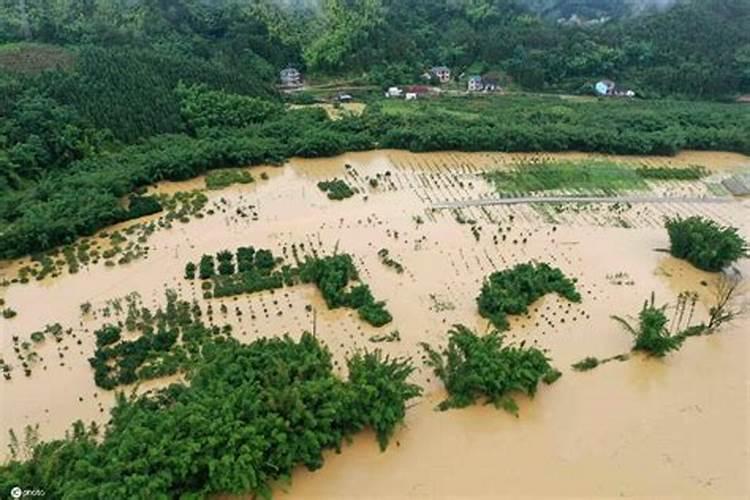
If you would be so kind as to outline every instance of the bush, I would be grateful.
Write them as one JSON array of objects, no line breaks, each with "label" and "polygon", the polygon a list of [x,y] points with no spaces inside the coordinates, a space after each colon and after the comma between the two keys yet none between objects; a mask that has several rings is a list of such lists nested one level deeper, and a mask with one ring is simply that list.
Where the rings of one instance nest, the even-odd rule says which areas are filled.
[{"label": "bush", "polygon": [[184,275],[186,279],[191,280],[195,279],[196,273],[196,266],[194,263],[190,262],[186,264],[185,269],[185,275]]},{"label": "bush", "polygon": [[741,258],[747,256],[747,242],[738,233],[738,229],[731,227],[724,227],[712,220],[697,216],[693,216],[686,219],[676,218],[667,219],[665,226],[668,232],[670,240],[670,252],[674,257],[686,260],[698,268],[706,271],[717,272]]},{"label": "bush", "polygon": [[330,181],[320,181],[317,185],[320,190],[327,193],[328,198],[332,200],[342,200],[354,196],[355,192],[345,181],[338,179],[334,179]]},{"label": "bush", "polygon": [[254,182],[254,180],[251,174],[245,170],[237,169],[216,169],[208,172],[205,179],[206,187],[211,190],[221,189],[237,183],[242,184],[246,184]]},{"label": "bush", "polygon": [[517,315],[526,313],[530,304],[549,293],[555,292],[573,302],[580,302],[581,297],[575,287],[575,281],[566,277],[560,269],[551,267],[545,263],[536,264],[532,263],[518,264],[513,268],[493,273],[485,280],[480,294],[477,299],[480,315],[490,320],[494,327],[502,331],[508,328],[507,314]]},{"label": "bush", "polygon": [[215,265],[213,256],[209,255],[202,255],[199,265],[199,275],[200,279],[207,279],[213,277],[215,274]]},{"label": "bush", "polygon": [[635,338],[633,350],[643,352],[656,357],[663,357],[670,352],[678,350],[681,346],[685,338],[684,334],[671,335],[667,327],[668,320],[664,312],[665,307],[657,308],[654,303],[655,301],[653,293],[650,302],[646,301],[639,315],[639,324],[637,329],[632,327],[626,320],[617,316],[611,316],[617,321]]},{"label": "bush", "polygon": [[455,325],[448,333],[448,346],[440,353],[425,343],[420,344],[427,354],[427,364],[444,384],[449,397],[438,405],[438,409],[462,408],[474,404],[478,398],[485,398],[487,402],[517,415],[518,408],[511,393],[519,391],[533,397],[540,381],[545,380],[550,384],[559,378],[559,372],[552,367],[544,353],[537,348],[520,346],[503,346],[504,337],[496,330],[482,337],[462,325]]},{"label": "bush", "polygon": [[572,365],[572,368],[577,371],[588,371],[593,369],[597,367],[600,363],[598,359],[594,357],[587,357],[582,360]]},{"label": "bush", "polygon": [[218,267],[218,271],[220,275],[225,276],[232,275],[235,271],[235,267],[233,261],[233,253],[227,250],[225,250],[218,253],[216,257],[219,263]]}]

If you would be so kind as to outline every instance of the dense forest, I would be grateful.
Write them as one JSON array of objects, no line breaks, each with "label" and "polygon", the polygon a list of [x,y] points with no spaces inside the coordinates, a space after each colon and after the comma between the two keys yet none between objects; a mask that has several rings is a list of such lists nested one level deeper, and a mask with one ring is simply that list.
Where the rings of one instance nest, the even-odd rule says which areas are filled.
[{"label": "dense forest", "polygon": [[[0,0],[0,258],[41,252],[135,215],[122,202],[142,186],[164,179],[185,179],[215,168],[281,162],[291,156],[315,157],[380,147],[415,150],[586,151],[629,154],[674,154],[684,148],[750,152],[750,117],[745,106],[679,101],[671,98],[722,100],[750,90],[750,0],[679,1],[669,8],[662,2],[625,2],[626,8],[610,8],[621,2],[477,0],[470,1],[384,0],[258,1],[218,0]],[[423,72],[433,64],[449,64],[454,75],[493,72],[513,91],[590,93],[591,83],[605,76],[636,90],[648,100],[584,103],[552,97],[514,96],[492,99],[447,98],[406,108],[376,98],[379,87],[419,81]],[[313,81],[343,80],[370,90],[357,96],[369,102],[364,116],[331,121],[321,109],[289,110],[274,85],[279,69],[294,63]],[[597,22],[561,22],[572,14]]]},{"label": "dense forest", "polygon": [[273,482],[287,479],[298,465],[314,470],[323,466],[325,450],[341,450],[343,443],[364,429],[372,429],[383,451],[396,430],[404,421],[407,401],[421,394],[421,389],[407,380],[415,368],[408,360],[388,358],[379,351],[358,353],[347,359],[348,376],[345,381],[335,375],[331,352],[308,332],[296,340],[289,337],[260,339],[246,346],[230,338],[218,338],[203,346],[204,361],[196,365],[189,385],[175,383],[154,395],[128,398],[121,394],[105,433],[78,421],[68,438],[37,445],[32,456],[17,456],[25,450],[12,447],[15,458],[29,461],[13,461],[0,468],[0,491],[9,492],[14,485],[42,485],[50,498],[205,498],[214,493],[250,493],[261,498],[269,498]]}]

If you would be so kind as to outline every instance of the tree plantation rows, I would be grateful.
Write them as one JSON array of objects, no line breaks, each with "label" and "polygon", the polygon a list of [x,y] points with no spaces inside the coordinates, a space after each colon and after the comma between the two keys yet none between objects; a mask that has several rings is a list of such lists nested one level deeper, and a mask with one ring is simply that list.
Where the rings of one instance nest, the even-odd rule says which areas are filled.
[{"label": "tree plantation rows", "polygon": [[[392,321],[392,315],[386,310],[384,301],[376,301],[368,285],[360,281],[358,273],[351,256],[347,254],[337,254],[325,257],[307,256],[301,261],[295,252],[296,267],[283,263],[283,259],[274,257],[271,251],[249,247],[238,247],[234,254],[227,250],[216,253],[216,261],[212,255],[203,255],[197,267],[191,262],[185,265],[185,278],[195,280],[196,274],[203,282],[204,298],[221,297],[278,289],[284,286],[293,286],[300,283],[314,283],[320,291],[329,309],[344,307],[357,310],[359,317],[364,321],[376,327],[380,327]],[[360,283],[350,286],[352,282]]]},{"label": "tree plantation rows", "polygon": [[[166,308],[152,311],[133,302],[128,303],[127,316],[123,324],[108,324],[94,332],[96,339],[96,350],[89,362],[94,371],[94,379],[97,386],[106,389],[113,389],[119,386],[162,377],[180,372],[184,372],[196,364],[206,343],[229,333],[226,327],[223,331],[216,327],[207,327],[201,320],[202,311],[196,303],[191,304],[178,298],[175,292],[168,290]],[[139,336],[133,340],[125,340],[122,335],[126,333],[137,332]]]}]

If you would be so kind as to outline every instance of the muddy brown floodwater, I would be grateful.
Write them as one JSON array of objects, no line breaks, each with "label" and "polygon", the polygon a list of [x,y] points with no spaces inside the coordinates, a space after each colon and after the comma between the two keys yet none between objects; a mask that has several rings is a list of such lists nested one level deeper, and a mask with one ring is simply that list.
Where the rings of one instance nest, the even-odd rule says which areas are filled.
[{"label": "muddy brown floodwater", "polygon": [[[607,357],[628,351],[632,340],[609,315],[634,315],[653,290],[659,303],[675,304],[679,292],[690,290],[700,294],[695,320],[705,320],[714,277],[660,252],[668,243],[662,226],[663,216],[700,214],[737,227],[745,238],[750,238],[750,199],[721,204],[660,203],[631,206],[579,206],[544,210],[528,206],[473,206],[456,210],[431,210],[434,203],[487,198],[495,193],[477,174],[487,168],[504,168],[524,158],[585,158],[585,154],[413,153],[385,150],[312,160],[292,159],[284,168],[253,167],[257,182],[206,193],[216,213],[151,235],[148,257],[119,267],[89,266],[80,272],[0,289],[0,296],[19,313],[15,319],[0,319],[2,359],[14,366],[12,381],[0,381],[1,447],[6,450],[7,431],[38,423],[42,438],[61,437],[75,420],[106,422],[115,395],[96,388],[87,360],[94,350],[93,331],[104,322],[118,319],[118,313],[103,317],[108,302],[136,291],[146,307],[163,304],[165,288],[174,288],[185,298],[228,308],[216,321],[234,324],[234,335],[244,341],[287,332],[296,335],[313,325],[308,303],[317,308],[317,330],[340,362],[355,349],[377,346],[392,354],[411,356],[420,368],[413,378],[427,389],[408,411],[405,425],[381,454],[371,433],[358,436],[338,454],[330,453],[322,470],[298,470],[290,487],[277,486],[275,494],[282,498],[375,498],[620,497],[748,497],[750,493],[750,324],[746,316],[712,337],[688,339],[682,350],[662,361],[633,356],[629,361],[610,363],[587,373],[575,373],[569,365],[587,356]],[[509,338],[544,347],[564,376],[552,386],[543,386],[533,400],[521,399],[519,419],[487,406],[435,413],[442,389],[422,364],[418,342],[442,343],[447,329],[457,322],[484,331],[488,324],[477,315],[475,300],[484,277],[493,271],[533,259],[548,262],[578,279],[584,301],[575,305],[551,295],[532,305],[528,317],[513,318]],[[349,252],[377,298],[386,299],[395,322],[379,330],[362,323],[350,310],[327,311],[319,294],[309,285],[223,299],[203,300],[199,285],[182,279],[185,262],[241,244],[270,248],[280,256],[294,242],[306,250]],[[652,165],[705,165],[713,176],[696,183],[654,182],[651,191],[666,196],[722,195],[719,180],[738,171],[750,169],[749,157],[728,153],[690,152],[674,157],[619,158],[627,162]],[[41,359],[27,378],[16,364],[12,340],[56,322],[73,330],[60,344],[48,339],[37,350]],[[328,200],[315,183],[336,176],[360,190],[355,197],[339,202]],[[168,192],[204,188],[203,178],[187,182],[160,184],[151,191]],[[406,268],[402,275],[383,265],[376,252],[383,247]],[[401,342],[371,344],[369,336],[400,330]],[[0,278],[12,278],[22,261],[0,263]],[[81,315],[80,304],[90,302],[95,314]],[[747,259],[739,263],[744,275],[750,275]],[[153,382],[137,388],[141,392],[160,385]]]}]

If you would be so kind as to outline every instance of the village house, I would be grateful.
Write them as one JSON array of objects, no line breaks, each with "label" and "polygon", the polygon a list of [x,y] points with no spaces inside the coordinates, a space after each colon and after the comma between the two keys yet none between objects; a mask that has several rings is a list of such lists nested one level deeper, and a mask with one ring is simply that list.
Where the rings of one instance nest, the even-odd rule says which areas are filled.
[{"label": "village house", "polygon": [[482,82],[483,90],[487,92],[491,92],[501,90],[500,83],[499,79],[495,76],[485,75],[481,77]]},{"label": "village house", "polygon": [[475,75],[470,77],[467,84],[467,88],[469,92],[493,92],[500,89],[499,81],[497,77],[488,75],[482,76]]},{"label": "village house", "polygon": [[334,97],[334,102],[343,103],[347,103],[352,101],[353,97],[349,94],[341,92],[338,92]]},{"label": "village house", "polygon": [[280,76],[281,84],[286,87],[293,87],[302,85],[302,75],[295,67],[289,66],[280,71]]},{"label": "village house", "polygon": [[594,91],[598,96],[609,97],[635,97],[635,91],[619,88],[613,81],[604,79],[598,82],[594,86]]},{"label": "village house", "polygon": [[451,77],[451,73],[449,68],[445,66],[435,66],[430,69],[430,75],[438,79],[441,83],[445,83],[449,82]]},{"label": "village house", "polygon": [[476,75],[470,77],[468,81],[467,88],[469,92],[476,92],[480,91],[484,89],[482,78]]},{"label": "village house", "polygon": [[427,86],[421,85],[415,85],[411,86],[408,86],[404,89],[406,93],[407,100],[417,99],[418,98],[426,97],[431,93],[431,88]]},{"label": "village house", "polygon": [[615,83],[610,80],[601,80],[595,84],[594,89],[597,95],[602,96],[609,96],[613,95],[615,88]]},{"label": "village house", "polygon": [[403,96],[403,91],[401,88],[393,86],[388,89],[385,94],[385,97],[390,98],[399,98]]}]

